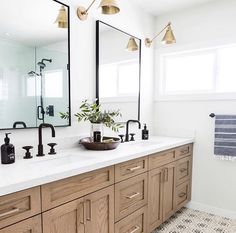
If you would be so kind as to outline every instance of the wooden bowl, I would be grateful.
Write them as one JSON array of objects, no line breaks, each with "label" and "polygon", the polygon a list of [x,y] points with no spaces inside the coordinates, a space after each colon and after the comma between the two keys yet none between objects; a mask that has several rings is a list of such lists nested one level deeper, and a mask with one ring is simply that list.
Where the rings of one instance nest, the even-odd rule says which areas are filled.
[{"label": "wooden bowl", "polygon": [[82,145],[87,149],[90,150],[96,150],[100,151],[105,150],[112,150],[117,148],[120,143],[120,139],[119,138],[111,137],[103,137],[103,140],[107,140],[111,139],[114,141],[110,142],[92,142],[92,141],[91,137],[87,137],[82,139],[78,142]]}]

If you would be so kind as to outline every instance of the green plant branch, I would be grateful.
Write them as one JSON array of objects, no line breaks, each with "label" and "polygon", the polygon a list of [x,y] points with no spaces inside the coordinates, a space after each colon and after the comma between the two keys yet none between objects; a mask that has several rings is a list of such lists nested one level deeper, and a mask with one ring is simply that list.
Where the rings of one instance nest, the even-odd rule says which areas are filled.
[{"label": "green plant branch", "polygon": [[[81,110],[73,115],[77,118],[78,122],[84,121],[89,121],[92,123],[102,123],[107,127],[112,129],[113,131],[118,132],[120,128],[123,128],[123,125],[115,122],[114,118],[119,117],[123,116],[121,115],[120,110],[110,111],[101,111],[101,105],[99,105],[95,102],[89,102],[88,100],[84,100],[80,106],[79,109]],[[69,119],[69,112],[64,113],[60,112],[60,117],[63,119]]]}]

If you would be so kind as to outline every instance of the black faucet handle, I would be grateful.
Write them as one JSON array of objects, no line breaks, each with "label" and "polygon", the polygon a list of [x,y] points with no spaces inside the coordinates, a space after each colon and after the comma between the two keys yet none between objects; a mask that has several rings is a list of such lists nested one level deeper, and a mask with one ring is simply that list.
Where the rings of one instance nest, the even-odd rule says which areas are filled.
[{"label": "black faucet handle", "polygon": [[58,144],[56,143],[49,143],[46,145],[50,146],[50,152],[47,154],[51,155],[55,155],[56,153],[55,149],[53,148]]},{"label": "black faucet handle", "polygon": [[25,150],[26,150],[25,156],[22,158],[26,159],[30,159],[33,158],[33,157],[30,152],[31,149],[33,149],[33,146],[23,146],[25,147],[21,147]]},{"label": "black faucet handle", "polygon": [[136,135],[134,133],[130,133],[131,138],[130,141],[135,141],[134,136]]},{"label": "black faucet handle", "polygon": [[124,143],[124,136],[126,135],[121,134],[117,136],[121,137],[119,138],[121,139],[121,143]]}]

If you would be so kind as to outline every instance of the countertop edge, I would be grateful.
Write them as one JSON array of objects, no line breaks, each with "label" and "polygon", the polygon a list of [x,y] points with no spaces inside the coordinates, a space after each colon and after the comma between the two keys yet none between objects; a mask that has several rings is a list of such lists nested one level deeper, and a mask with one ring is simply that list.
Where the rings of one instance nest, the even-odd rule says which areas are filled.
[{"label": "countertop edge", "polygon": [[29,180],[24,181],[13,184],[7,185],[3,187],[0,187],[0,197],[3,196],[10,194],[28,189],[49,183],[64,179],[89,172],[118,164],[124,162],[135,159],[143,157],[151,154],[156,153],[181,146],[191,143],[194,143],[194,139],[190,138],[192,139],[185,139],[184,138],[182,142],[173,143],[169,145],[163,146],[159,148],[154,148],[148,149],[144,152],[139,152],[122,157],[113,159],[106,161],[102,161],[95,164],[90,164],[85,166],[81,168],[76,168],[66,171],[48,175],[47,176],[43,176],[35,179]]}]

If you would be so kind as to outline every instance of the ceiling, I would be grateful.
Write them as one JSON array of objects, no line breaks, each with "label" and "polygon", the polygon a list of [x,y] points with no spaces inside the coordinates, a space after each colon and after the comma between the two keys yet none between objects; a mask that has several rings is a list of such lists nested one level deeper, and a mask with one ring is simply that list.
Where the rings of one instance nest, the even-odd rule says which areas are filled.
[{"label": "ceiling", "polygon": [[217,1],[215,0],[129,0],[131,1],[138,6],[143,9],[147,12],[155,16],[161,15],[170,12],[177,11],[183,9],[200,5],[206,3],[214,1]]}]

